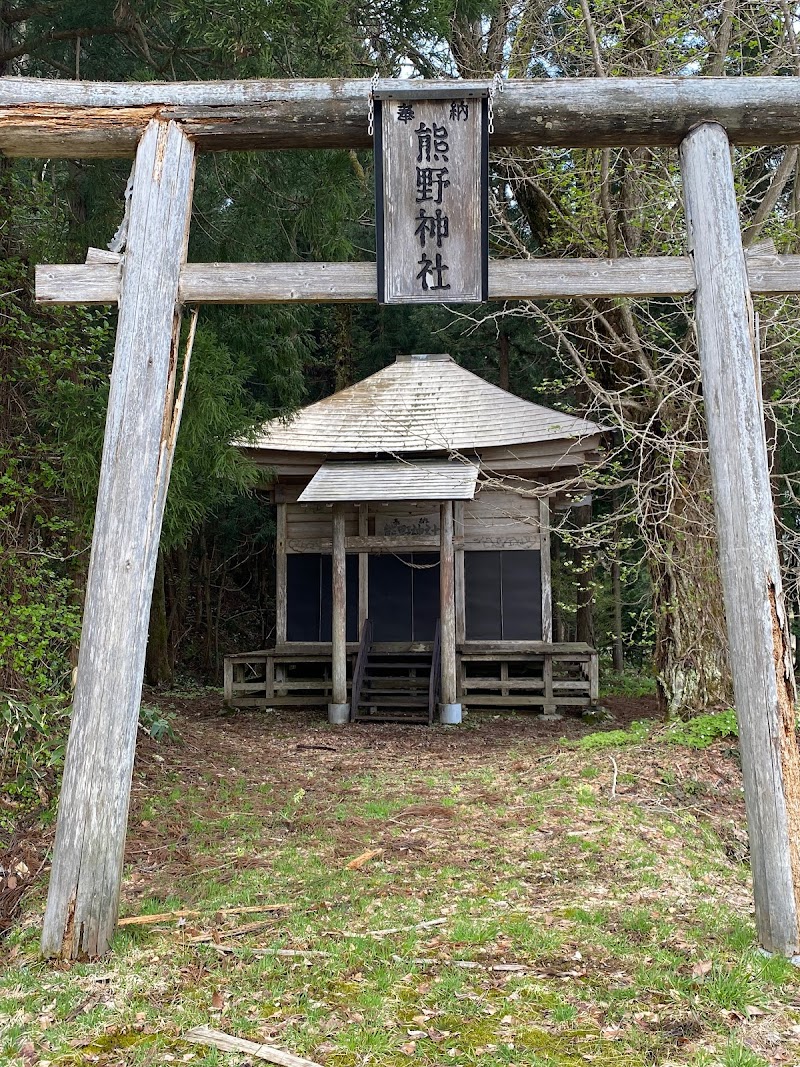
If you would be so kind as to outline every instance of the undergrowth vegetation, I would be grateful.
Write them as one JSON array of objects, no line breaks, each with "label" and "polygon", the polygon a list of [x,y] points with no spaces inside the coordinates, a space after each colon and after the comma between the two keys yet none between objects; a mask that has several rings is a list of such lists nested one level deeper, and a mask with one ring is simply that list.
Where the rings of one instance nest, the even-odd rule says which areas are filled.
[{"label": "undergrowth vegetation", "polygon": [[[726,736],[696,750],[665,742],[671,733],[653,718],[603,735],[572,719],[549,727],[531,717],[478,716],[461,732],[384,727],[337,730],[307,718],[267,712],[221,716],[217,696],[153,699],[145,717],[176,727],[179,741],[156,746],[143,734],[135,774],[122,913],[138,921],[120,926],[110,959],[54,967],[37,961],[37,944],[44,885],[30,894],[23,919],[5,944],[12,964],[0,980],[0,1061],[135,1067],[173,1062],[221,1067],[227,1056],[184,1040],[188,1030],[201,1024],[301,1054],[328,1067],[496,1067],[577,1067],[593,1063],[616,1067],[787,1067],[800,1061],[800,973],[785,960],[761,956],[754,939],[740,775]],[[169,718],[183,706],[204,710],[201,716]],[[717,717],[708,731],[723,736]]]}]

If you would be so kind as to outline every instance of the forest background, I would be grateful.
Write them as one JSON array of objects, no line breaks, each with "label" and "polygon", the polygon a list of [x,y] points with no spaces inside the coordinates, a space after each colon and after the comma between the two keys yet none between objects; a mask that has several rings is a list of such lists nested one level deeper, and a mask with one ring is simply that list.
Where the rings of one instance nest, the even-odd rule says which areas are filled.
[{"label": "forest background", "polygon": [[[146,680],[163,685],[185,677],[217,684],[224,653],[268,645],[274,625],[274,514],[258,490],[256,473],[228,443],[274,415],[283,415],[372,373],[404,351],[448,351],[469,370],[527,399],[594,418],[611,429],[607,459],[574,494],[586,500],[561,519],[554,545],[555,638],[596,643],[609,670],[630,669],[656,686],[664,713],[685,717],[730,703],[724,625],[691,302],[661,299],[530,302],[469,308],[336,306],[202,308],[165,518],[150,623]],[[784,0],[716,3],[584,0],[574,3],[386,0],[0,0],[0,75],[120,81],[293,77],[490,77],[747,76],[800,76],[800,5]],[[87,246],[106,247],[120,222],[129,166],[125,161],[4,161],[0,160],[0,712],[3,803],[15,806],[33,789],[43,803],[63,753],[71,675],[76,659],[115,328],[115,311],[35,306],[32,269],[37,262],[83,261]],[[492,257],[682,255],[686,237],[676,151],[666,149],[492,150],[490,170]],[[189,254],[193,261],[360,260],[374,258],[374,196],[371,152],[324,151],[201,155],[198,166]],[[764,406],[789,607],[798,604],[798,303],[795,299],[758,301]],[[734,152],[745,245],[771,239],[780,252],[800,252],[800,163],[796,146]]]}]

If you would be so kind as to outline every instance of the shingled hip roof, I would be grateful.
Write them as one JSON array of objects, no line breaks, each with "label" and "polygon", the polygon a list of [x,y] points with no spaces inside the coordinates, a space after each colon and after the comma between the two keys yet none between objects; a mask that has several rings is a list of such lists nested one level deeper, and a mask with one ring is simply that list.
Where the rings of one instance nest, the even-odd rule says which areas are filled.
[{"label": "shingled hip roof", "polygon": [[265,423],[255,441],[240,442],[248,448],[332,454],[450,452],[466,452],[482,448],[565,439],[573,440],[598,435],[603,428],[588,420],[576,418],[521,399],[462,368],[446,354],[398,357],[396,362],[360,382],[300,410],[288,420],[274,419]]}]

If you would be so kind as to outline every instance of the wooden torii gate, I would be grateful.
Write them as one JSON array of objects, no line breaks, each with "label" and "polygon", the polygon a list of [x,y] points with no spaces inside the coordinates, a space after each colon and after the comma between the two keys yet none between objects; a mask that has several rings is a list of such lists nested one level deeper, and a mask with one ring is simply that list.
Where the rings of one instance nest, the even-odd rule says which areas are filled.
[{"label": "wooden torii gate", "polygon": [[[367,301],[377,299],[374,263],[194,264],[185,263],[196,151],[371,146],[366,123],[369,81],[287,81],[178,84],[108,84],[0,78],[0,151],[13,157],[135,157],[127,246],[120,263],[49,266],[37,270],[37,299],[51,303],[119,303],[119,317],[73,714],[42,940],[43,955],[95,955],[107,951],[116,924],[150,601],[159,536],[182,399],[175,386],[181,308],[184,304],[295,301]],[[751,294],[800,293],[800,256],[744,257],[729,146],[800,143],[800,78],[575,79],[509,82],[495,104],[494,145],[552,145],[568,147],[679,146],[690,255],[650,259],[496,261],[489,264],[490,299],[669,296],[694,295],[732,669],[739,724],[758,934],[763,948],[791,956],[800,952],[800,771],[794,721],[795,690],[788,630],[783,603],[761,401]]]}]

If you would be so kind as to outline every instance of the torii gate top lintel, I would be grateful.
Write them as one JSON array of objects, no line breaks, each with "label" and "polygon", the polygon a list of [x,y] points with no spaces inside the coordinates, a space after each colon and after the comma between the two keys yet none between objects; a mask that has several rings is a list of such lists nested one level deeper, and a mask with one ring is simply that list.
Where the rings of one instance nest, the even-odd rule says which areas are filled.
[{"label": "torii gate top lintel", "polygon": [[[177,120],[200,151],[306,148],[371,148],[366,118],[371,80],[268,80],[183,83],[111,83],[0,77],[0,152],[10,156],[58,158],[131,157],[150,118]],[[710,120],[724,126],[731,143],[745,145],[800,143],[800,78],[774,76],[715,78],[674,77],[507,80],[495,103],[494,146],[558,146],[562,147],[677,146],[693,126]],[[422,92],[444,87],[487,88],[490,82],[397,80],[393,84]]]}]

